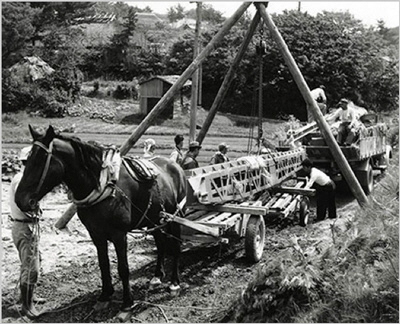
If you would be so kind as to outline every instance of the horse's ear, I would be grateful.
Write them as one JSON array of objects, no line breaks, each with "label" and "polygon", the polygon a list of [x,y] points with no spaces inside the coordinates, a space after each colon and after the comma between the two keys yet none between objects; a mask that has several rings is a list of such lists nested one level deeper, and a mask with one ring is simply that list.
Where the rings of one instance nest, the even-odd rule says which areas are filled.
[{"label": "horse's ear", "polygon": [[39,133],[29,124],[29,128],[31,135],[32,136],[34,140],[36,140],[42,135]]},{"label": "horse's ear", "polygon": [[52,140],[55,136],[56,135],[55,132],[54,128],[50,125],[49,126],[46,132],[46,138],[51,138]]}]

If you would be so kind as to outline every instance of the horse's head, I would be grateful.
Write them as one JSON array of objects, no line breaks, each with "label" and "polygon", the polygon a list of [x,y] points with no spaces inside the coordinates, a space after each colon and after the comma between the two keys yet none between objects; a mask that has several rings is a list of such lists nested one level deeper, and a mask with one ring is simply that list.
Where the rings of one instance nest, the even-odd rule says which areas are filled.
[{"label": "horse's head", "polygon": [[56,186],[62,182],[64,174],[64,165],[60,159],[54,154],[56,150],[54,144],[56,135],[52,126],[49,126],[45,134],[44,135],[40,134],[29,125],[30,132],[33,138],[33,146],[29,157],[28,158],[22,178],[17,188],[15,196],[15,202],[22,211],[27,212],[35,210],[38,206],[38,201],[46,194]]}]

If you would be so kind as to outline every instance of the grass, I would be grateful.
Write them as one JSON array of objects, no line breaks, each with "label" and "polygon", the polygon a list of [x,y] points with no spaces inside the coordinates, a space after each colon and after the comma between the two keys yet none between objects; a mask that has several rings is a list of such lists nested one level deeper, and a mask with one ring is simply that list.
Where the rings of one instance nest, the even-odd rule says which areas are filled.
[{"label": "grass", "polygon": [[[140,124],[144,117],[140,113],[138,101],[130,100],[117,100],[110,98],[91,98],[83,96],[78,102],[68,107],[68,115],[63,118],[45,118],[23,112],[3,114],[2,127],[2,143],[26,143],[30,141],[30,136],[28,128],[28,123],[43,130],[50,124],[62,132],[92,133],[97,132],[103,134],[131,134],[133,127]],[[241,127],[237,126],[242,117],[217,113],[208,132],[208,135],[227,137],[248,137],[256,123],[249,121],[249,117],[243,118],[248,122]],[[156,121],[146,132],[147,135],[175,135],[177,131],[185,135],[189,135],[190,113],[178,116],[173,119],[161,120]],[[270,120],[263,120],[263,127],[265,131],[264,136],[272,143],[278,144],[278,139],[285,139],[285,122]],[[209,111],[199,108],[197,112],[197,125],[201,127]],[[258,134],[255,129],[254,134]]]}]

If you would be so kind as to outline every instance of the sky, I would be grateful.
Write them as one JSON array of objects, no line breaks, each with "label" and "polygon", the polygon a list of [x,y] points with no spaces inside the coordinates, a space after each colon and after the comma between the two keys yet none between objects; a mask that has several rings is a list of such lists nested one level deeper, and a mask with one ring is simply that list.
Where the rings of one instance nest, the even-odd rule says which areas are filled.
[{"label": "sky", "polygon": [[[323,1],[301,1],[301,10],[310,14],[314,15],[325,10],[328,11],[343,12],[348,11],[357,19],[361,20],[363,24],[371,26],[376,26],[379,19],[384,20],[386,27],[390,28],[399,26],[399,1]],[[167,13],[168,8],[175,6],[179,3],[187,10],[196,8],[196,3],[188,1],[177,1],[173,2],[167,1],[126,1],[140,8],[148,6],[156,13],[165,14]],[[243,1],[227,1],[215,0],[204,3],[210,5],[215,9],[221,12],[224,16],[229,17],[237,10]],[[280,13],[285,9],[290,10],[298,8],[298,1],[276,1],[270,1],[266,10],[270,13]],[[251,6],[251,12],[254,13],[254,6]]]}]

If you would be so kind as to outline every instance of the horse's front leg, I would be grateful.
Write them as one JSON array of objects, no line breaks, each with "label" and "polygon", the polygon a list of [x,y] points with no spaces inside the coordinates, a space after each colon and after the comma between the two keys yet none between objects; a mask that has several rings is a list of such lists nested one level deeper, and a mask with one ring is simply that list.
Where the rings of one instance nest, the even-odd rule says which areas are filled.
[{"label": "horse's front leg", "polygon": [[110,300],[113,293],[114,293],[114,289],[112,285],[112,282],[110,270],[110,264],[108,254],[108,249],[107,240],[103,238],[99,238],[92,236],[93,243],[95,244],[97,250],[98,256],[99,265],[101,273],[102,285],[102,292],[98,300],[100,302],[105,302]]},{"label": "horse's front leg", "polygon": [[165,248],[166,242],[164,234],[163,234],[158,230],[153,233],[153,234],[155,241],[155,242],[157,249],[157,263],[155,272],[155,276],[151,279],[150,285],[153,286],[161,284],[162,279],[165,277],[164,263],[165,259]]},{"label": "horse's front leg", "polygon": [[133,303],[133,298],[129,282],[129,267],[127,257],[127,238],[125,233],[119,233],[113,236],[112,240],[114,244],[117,256],[118,262],[118,272],[122,282],[123,288],[123,303],[121,309],[124,311],[128,310],[132,307]]}]

